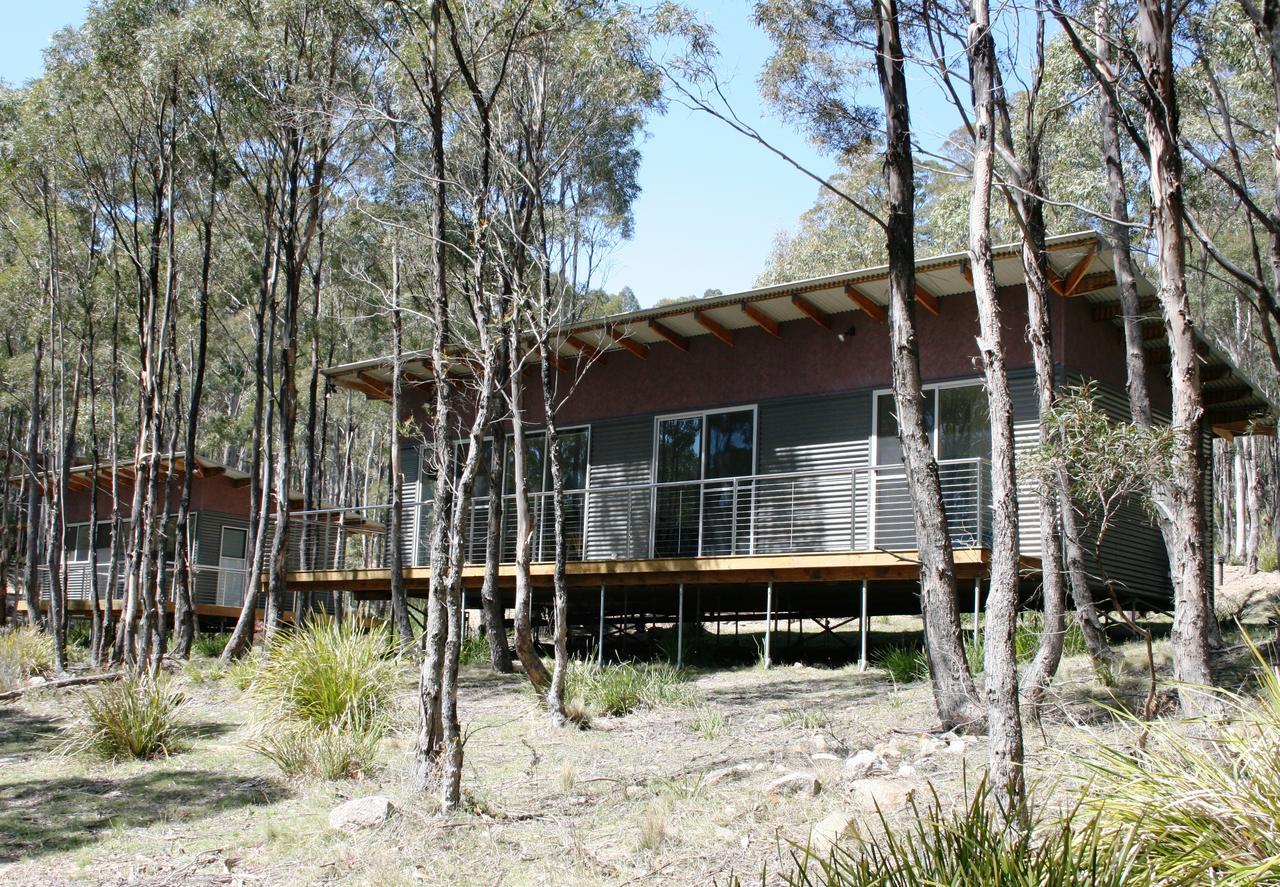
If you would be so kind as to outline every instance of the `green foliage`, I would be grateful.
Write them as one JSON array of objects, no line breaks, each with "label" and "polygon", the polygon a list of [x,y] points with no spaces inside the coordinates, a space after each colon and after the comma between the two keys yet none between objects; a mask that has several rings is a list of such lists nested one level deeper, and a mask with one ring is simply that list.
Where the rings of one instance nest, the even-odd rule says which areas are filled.
[{"label": "green foliage", "polygon": [[[1034,658],[1040,646],[1044,629],[1044,615],[1036,610],[1020,614],[1015,630],[1015,656],[1018,663],[1028,663]],[[1087,651],[1083,632],[1074,616],[1068,616],[1065,621],[1065,629],[1063,639],[1063,656],[1084,655]],[[976,641],[971,632],[966,631],[964,646],[970,670],[975,674],[984,671],[985,634],[980,631]]]},{"label": "green foliage", "polygon": [[17,686],[33,674],[50,671],[54,664],[54,643],[51,635],[29,626],[19,626],[0,631],[0,690],[7,690]]},{"label": "green foliage", "polygon": [[471,633],[463,636],[459,656],[459,662],[463,665],[488,665],[490,661],[490,652],[487,637],[482,633]]},{"label": "green foliage", "polygon": [[323,726],[345,719],[372,719],[386,708],[394,693],[399,675],[399,667],[394,658],[394,649],[387,632],[380,629],[368,630],[347,622],[339,625],[332,620],[313,620],[297,630],[278,635],[249,685],[252,694],[287,718]]},{"label": "green foliage", "polygon": [[1143,743],[1098,742],[1086,762],[1093,779],[1084,802],[1111,828],[1133,831],[1144,869],[1159,883],[1246,885],[1280,882],[1280,675],[1259,658],[1259,697],[1219,690],[1205,690],[1228,704],[1230,723],[1189,725],[1174,722],[1142,723],[1126,714],[1135,736],[1146,736]]},{"label": "green foliage", "polygon": [[1126,501],[1135,500],[1146,503],[1153,489],[1169,480],[1178,440],[1169,426],[1155,425],[1149,428],[1111,418],[1097,403],[1094,386],[1090,384],[1067,388],[1043,419],[1050,431],[1042,445],[1026,457],[1027,470],[1047,484],[1054,484],[1059,467],[1067,472],[1072,494],[1081,506],[1097,513],[1096,520],[1105,524]]},{"label": "green foliage", "polygon": [[389,633],[383,628],[367,629],[349,622],[339,625],[331,620],[313,620],[294,632],[278,635],[261,664],[254,668],[246,683],[250,693],[265,704],[267,715],[261,732],[248,746],[277,765],[286,776],[325,779],[353,778],[366,772],[373,766],[379,744],[389,726],[391,702],[401,676]]},{"label": "green foliage", "polygon": [[88,651],[91,643],[91,625],[85,621],[74,621],[69,624],[66,635],[67,644],[69,648],[75,648],[82,651]]},{"label": "green foliage", "polygon": [[231,635],[226,632],[212,634],[200,633],[193,639],[192,651],[193,655],[211,658],[220,657]]},{"label": "green foliage", "polygon": [[1258,553],[1258,567],[1261,572],[1273,572],[1277,570],[1278,562],[1276,546],[1273,538],[1268,534],[1263,540],[1259,546]]},{"label": "green foliage", "polygon": [[184,695],[168,688],[166,679],[146,676],[128,676],[123,679],[88,691],[83,696],[83,716],[69,727],[61,746],[65,753],[85,754],[104,760],[138,759],[143,760],[170,756],[183,748],[181,710],[186,701]]},{"label": "green foliage", "polygon": [[887,650],[878,657],[875,664],[888,672],[891,678],[898,683],[912,683],[928,676],[928,664],[924,653],[918,646],[902,645]]},{"label": "green foliage", "polygon": [[258,674],[261,662],[252,652],[251,653],[233,661],[225,670],[225,676],[232,686],[243,692],[250,688]]},{"label": "green foliage", "polygon": [[805,846],[793,849],[795,870],[785,876],[785,882],[794,887],[918,887],[922,885],[1016,885],[1020,887],[1129,887],[1152,883],[1136,873],[1125,835],[1103,828],[1098,819],[1073,810],[1056,822],[1045,822],[1033,808],[1015,812],[1032,826],[1026,829],[1006,828],[1004,824],[1014,812],[1002,807],[983,779],[966,803],[954,809],[933,793],[925,805],[911,799],[912,820],[907,825],[893,825],[881,815],[883,834],[857,833],[848,846],[837,845],[827,856],[820,856]]},{"label": "green foliage", "polygon": [[623,716],[642,708],[655,708],[665,706],[690,706],[697,700],[697,693],[686,681],[685,674],[666,663],[624,663],[599,665],[593,661],[572,660],[566,684],[566,700],[581,699],[589,711],[602,715]]}]

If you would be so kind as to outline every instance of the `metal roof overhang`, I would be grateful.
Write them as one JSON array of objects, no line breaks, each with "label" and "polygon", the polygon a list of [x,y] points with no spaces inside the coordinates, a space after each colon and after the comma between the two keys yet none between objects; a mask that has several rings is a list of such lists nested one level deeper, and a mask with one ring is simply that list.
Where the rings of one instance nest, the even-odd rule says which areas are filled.
[{"label": "metal roof overhang", "polygon": [[[651,348],[672,347],[684,350],[691,339],[710,335],[732,345],[737,331],[758,326],[776,335],[780,323],[807,319],[838,332],[834,316],[860,310],[881,321],[887,313],[889,268],[883,265],[703,299],[694,299],[627,313],[567,323],[552,330],[553,360],[561,369],[573,360],[592,360],[624,351],[643,359]],[[1046,240],[1052,289],[1063,298],[1086,298],[1093,305],[1094,319],[1124,326],[1110,250],[1093,230],[1057,235]],[[1271,421],[1277,410],[1239,369],[1197,333],[1204,377],[1207,423],[1219,433],[1231,434]],[[945,298],[973,293],[967,253],[957,252],[916,261],[917,300],[923,310],[940,311]],[[361,392],[371,399],[390,400],[391,359],[383,356],[326,368],[322,372],[337,385]],[[1152,365],[1168,365],[1168,351],[1152,284],[1139,276],[1138,289],[1151,331],[1144,344]],[[1021,242],[994,246],[996,283],[1002,287],[1024,284]],[[432,376],[428,354],[414,351],[401,357],[405,378],[412,383],[430,383]],[[449,372],[460,376],[470,370],[468,362],[460,358]]]}]

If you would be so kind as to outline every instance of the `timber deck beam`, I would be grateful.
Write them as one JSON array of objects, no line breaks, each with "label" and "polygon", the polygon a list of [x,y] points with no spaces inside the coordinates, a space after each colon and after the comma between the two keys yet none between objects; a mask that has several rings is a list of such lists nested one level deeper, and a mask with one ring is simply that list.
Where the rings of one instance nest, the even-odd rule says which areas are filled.
[{"label": "timber deck beam", "polygon": [[[584,561],[570,561],[565,568],[569,587],[598,589],[602,582],[610,587],[670,585],[681,583],[705,585],[777,582],[815,583],[869,580],[912,581],[919,577],[918,552],[912,551],[858,552]],[[287,573],[287,584],[291,591],[343,590],[362,593],[362,598],[390,592],[390,571],[386,568],[366,569],[305,571]],[[987,549],[964,549],[955,551],[956,579],[967,580],[988,575],[990,555]],[[410,596],[424,597],[429,586],[430,568],[412,567],[403,569],[406,590]],[[534,586],[549,587],[553,580],[553,563],[540,563],[530,565],[530,580]],[[484,564],[466,565],[462,577],[465,588],[479,588],[484,578]],[[504,562],[499,569],[499,585],[507,589],[514,585],[515,566]],[[1023,571],[1037,574],[1041,565],[1037,558],[1023,558]]]}]

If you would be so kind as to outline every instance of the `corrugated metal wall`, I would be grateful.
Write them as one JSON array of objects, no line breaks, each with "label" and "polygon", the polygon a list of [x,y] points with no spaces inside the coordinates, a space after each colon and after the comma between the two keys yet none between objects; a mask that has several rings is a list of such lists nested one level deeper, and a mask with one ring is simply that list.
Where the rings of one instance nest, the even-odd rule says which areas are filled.
[{"label": "corrugated metal wall", "polygon": [[[852,468],[869,466],[872,411],[871,392],[864,391],[840,395],[799,398],[761,403],[758,413],[758,473],[765,474],[822,471],[823,475],[804,478],[788,478],[760,482],[755,494],[758,498],[753,550],[761,553],[792,550],[830,551],[869,547],[869,478],[865,473],[853,474]],[[852,522],[850,518],[850,501],[854,502]]]},{"label": "corrugated metal wall", "polygon": [[[1084,542],[1093,579],[1100,585],[1113,581],[1119,595],[1166,605],[1172,592],[1167,553],[1161,533],[1143,506],[1137,503],[1127,503],[1118,509],[1100,544],[1096,542],[1097,528],[1096,523],[1090,525]],[[1096,403],[1111,419],[1127,422],[1131,419],[1127,391],[1115,385],[1094,382]],[[1086,382],[1083,374],[1067,369],[1065,378],[1068,385],[1077,386]],[[1157,409],[1152,411],[1155,421],[1164,423],[1170,419],[1167,412]]]},{"label": "corrugated metal wall", "polygon": [[630,558],[647,556],[651,531],[651,495],[648,489],[595,492],[596,488],[650,483],[652,474],[654,423],[652,416],[638,416],[591,425],[588,484],[593,490],[587,505],[587,549],[584,555],[587,559]]}]

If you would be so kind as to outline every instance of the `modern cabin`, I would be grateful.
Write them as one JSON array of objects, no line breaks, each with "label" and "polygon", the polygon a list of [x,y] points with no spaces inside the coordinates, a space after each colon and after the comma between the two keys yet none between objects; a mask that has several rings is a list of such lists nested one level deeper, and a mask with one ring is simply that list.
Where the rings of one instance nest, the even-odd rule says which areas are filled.
[{"label": "modern cabin", "polygon": [[[251,552],[249,474],[199,457],[191,465],[189,557],[197,615],[210,622],[238,617],[243,604]],[[91,568],[90,547],[96,548],[96,579],[99,601],[106,601],[112,575],[116,580],[110,596],[113,608],[123,607],[126,568],[124,558],[136,472],[132,461],[99,468],[96,477],[90,464],[70,469],[64,508],[63,580],[70,614],[89,611],[95,575]],[[345,518],[339,510],[322,507],[323,520],[310,516],[291,529],[288,566],[295,570],[305,567],[339,568],[345,565],[348,551],[356,552],[384,536],[383,527]],[[187,460],[160,458],[162,498],[168,497],[167,520],[163,530],[162,583],[170,609],[176,521]],[[51,584],[46,554],[42,550],[38,560],[42,605],[47,606]],[[113,572],[112,520],[113,484],[121,522]],[[313,605],[329,609],[329,595],[318,595]],[[97,491],[96,529],[91,524],[91,502]],[[302,495],[291,494],[291,506],[302,507]],[[286,601],[284,609],[292,611],[292,603]],[[268,535],[275,523],[268,521]],[[20,598],[19,609],[26,609]]]},{"label": "modern cabin", "polygon": [[[912,509],[904,478],[892,404],[886,267],[877,267],[568,324],[554,331],[554,365],[563,399],[557,411],[567,489],[572,620],[583,625],[646,617],[702,621],[779,615],[825,619],[918,611],[918,571]],[[976,339],[979,324],[964,253],[919,260],[916,305],[920,361],[933,443],[962,587],[979,607],[990,554],[989,428]],[[1092,231],[1055,237],[1050,240],[1054,364],[1060,386],[1092,381],[1106,410],[1127,420],[1123,326],[1110,249]],[[1168,564],[1159,531],[1134,507],[1108,533],[1093,575],[1128,599],[1159,609],[1170,595]],[[1038,444],[1039,421],[1020,248],[1010,244],[996,249],[996,266],[1014,405],[1016,447],[1024,453]],[[1206,407],[1205,436],[1236,433],[1274,410],[1256,388],[1209,343],[1199,342]],[[422,470],[422,443],[407,443],[401,453],[405,576],[410,594],[425,594],[432,477]],[[535,520],[533,581],[536,588],[550,585],[552,548],[549,477],[538,430],[538,386],[531,381],[526,403],[532,409],[529,460]],[[504,500],[503,562],[514,557],[514,519],[509,476],[500,492],[479,481],[472,508],[466,588],[481,584],[490,497]],[[1169,409],[1169,352],[1152,286],[1139,281],[1150,382],[1158,415]],[[389,575],[383,563],[364,568],[293,573],[294,588],[343,589],[374,599],[388,594]],[[1028,596],[1037,588],[1042,540],[1033,481],[1020,481],[1019,539]],[[333,384],[389,401],[391,362],[380,357],[326,369]],[[403,415],[427,429],[431,374],[423,354],[404,358]],[[510,605],[514,574],[508,564],[501,569],[500,584]]]}]

